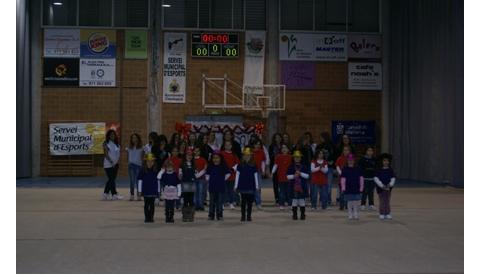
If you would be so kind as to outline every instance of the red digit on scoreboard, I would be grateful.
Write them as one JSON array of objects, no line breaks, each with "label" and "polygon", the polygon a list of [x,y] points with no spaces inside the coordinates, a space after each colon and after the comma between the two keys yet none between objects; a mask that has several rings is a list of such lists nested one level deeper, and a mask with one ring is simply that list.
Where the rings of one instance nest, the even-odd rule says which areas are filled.
[{"label": "red digit on scoreboard", "polygon": [[202,37],[202,42],[207,43],[208,41],[208,35],[207,34],[203,34]]},{"label": "red digit on scoreboard", "polygon": [[229,41],[228,36],[227,33],[226,35],[225,33],[222,37],[222,42],[224,43],[228,43],[228,39]]}]

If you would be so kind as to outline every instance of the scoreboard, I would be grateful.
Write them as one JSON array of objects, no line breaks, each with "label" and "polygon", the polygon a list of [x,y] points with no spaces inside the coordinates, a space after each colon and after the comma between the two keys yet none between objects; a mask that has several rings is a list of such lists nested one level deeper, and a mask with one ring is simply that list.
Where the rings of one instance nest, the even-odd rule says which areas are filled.
[{"label": "scoreboard", "polygon": [[226,33],[192,33],[191,53],[193,57],[220,58],[239,58],[239,38],[238,34]]}]

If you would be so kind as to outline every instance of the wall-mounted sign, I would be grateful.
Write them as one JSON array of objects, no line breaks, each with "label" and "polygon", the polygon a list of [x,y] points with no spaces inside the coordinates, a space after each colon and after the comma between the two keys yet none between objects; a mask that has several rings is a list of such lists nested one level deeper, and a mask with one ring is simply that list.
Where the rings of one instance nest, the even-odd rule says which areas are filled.
[{"label": "wall-mounted sign", "polygon": [[80,33],[81,44],[80,45],[80,58],[116,58],[116,30],[92,29],[82,29]]},{"label": "wall-mounted sign", "polygon": [[347,134],[351,139],[353,144],[375,144],[375,121],[332,121],[332,138],[334,143],[339,143],[341,139],[343,134]]},{"label": "wall-mounted sign", "polygon": [[79,86],[79,59],[75,58],[44,58],[44,62],[43,71],[44,75],[43,82],[44,86]]},{"label": "wall-mounted sign", "polygon": [[125,30],[125,59],[147,59],[147,31],[143,30]]},{"label": "wall-mounted sign", "polygon": [[192,33],[191,38],[192,38],[191,49],[191,53],[192,57],[201,57],[224,58],[238,58],[240,53],[239,46],[239,38],[238,34],[226,33]]},{"label": "wall-mounted sign", "polygon": [[351,58],[374,59],[382,59],[382,41],[380,35],[353,34],[348,34],[348,57]]},{"label": "wall-mounted sign", "polygon": [[114,87],[115,85],[116,74],[115,70],[116,60],[114,59],[80,59],[80,87]]},{"label": "wall-mounted sign", "polygon": [[78,58],[80,55],[80,29],[44,29],[44,57],[58,57],[63,58],[67,57]]},{"label": "wall-mounted sign", "polygon": [[355,90],[382,90],[382,65],[379,63],[348,63],[348,89]]},{"label": "wall-mounted sign", "polygon": [[50,155],[74,155],[97,154],[103,154],[103,143],[105,139],[105,123],[54,123],[49,125],[49,138],[50,146],[49,144]]},{"label": "wall-mounted sign", "polygon": [[347,61],[347,37],[345,34],[331,33],[307,33],[285,32],[279,35],[280,39],[279,44],[279,56],[280,60],[291,61],[299,60],[304,61]]},{"label": "wall-mounted sign", "polygon": [[187,38],[186,33],[164,33],[164,51],[163,84],[163,102],[168,103],[185,103],[186,97],[186,52]]}]

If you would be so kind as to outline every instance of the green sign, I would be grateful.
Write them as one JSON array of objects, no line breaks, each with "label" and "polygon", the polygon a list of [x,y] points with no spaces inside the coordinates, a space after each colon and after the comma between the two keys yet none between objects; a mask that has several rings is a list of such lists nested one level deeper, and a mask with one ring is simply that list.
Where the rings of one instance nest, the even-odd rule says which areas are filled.
[{"label": "green sign", "polygon": [[147,31],[141,30],[125,30],[125,59],[147,59]]}]

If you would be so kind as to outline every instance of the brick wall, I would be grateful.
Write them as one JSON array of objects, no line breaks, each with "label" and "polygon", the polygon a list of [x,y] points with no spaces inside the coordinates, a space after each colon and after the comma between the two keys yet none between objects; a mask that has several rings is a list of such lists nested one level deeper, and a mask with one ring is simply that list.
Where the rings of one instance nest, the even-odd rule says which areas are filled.
[{"label": "brick wall", "polygon": [[[42,88],[42,139],[41,172],[44,176],[48,175],[47,166],[49,157],[48,153],[48,121],[90,121],[121,122],[121,136],[123,148],[127,145],[130,133],[139,132],[145,142],[147,135],[147,118],[148,60],[123,60],[123,31],[119,30],[117,34],[118,47],[117,52],[117,87],[113,88]],[[331,131],[331,120],[376,120],[377,130],[381,123],[381,92],[365,91],[347,91],[347,63],[335,63],[316,63],[316,90],[287,90],[286,102],[286,111],[279,115],[279,131],[287,130],[293,141],[297,140],[304,131],[311,131],[317,141],[321,131]],[[244,66],[244,52],[241,46],[240,58],[231,60],[194,58],[190,56],[188,44],[187,51],[187,92],[185,104],[161,104],[162,132],[169,137],[174,131],[175,122],[183,122],[187,115],[213,114],[212,110],[202,111],[202,74],[212,77],[222,77],[225,73],[235,82],[242,84]],[[245,121],[251,124],[262,120],[259,112],[244,112],[237,110],[222,111],[217,109],[216,114],[236,114],[243,115]],[[104,175],[101,156],[94,157],[96,175]],[[126,153],[122,153],[120,175],[124,177],[127,173],[126,162]],[[211,96],[207,99],[211,102],[221,102],[222,98],[219,92],[219,97]],[[240,45],[243,45],[244,35],[240,33]],[[215,94],[212,87],[208,85],[209,94]],[[123,95],[123,102],[120,107],[120,91]],[[160,77],[158,86],[162,87],[162,77]],[[240,91],[234,88],[231,90],[240,95]],[[381,136],[377,132],[377,140]]]}]

